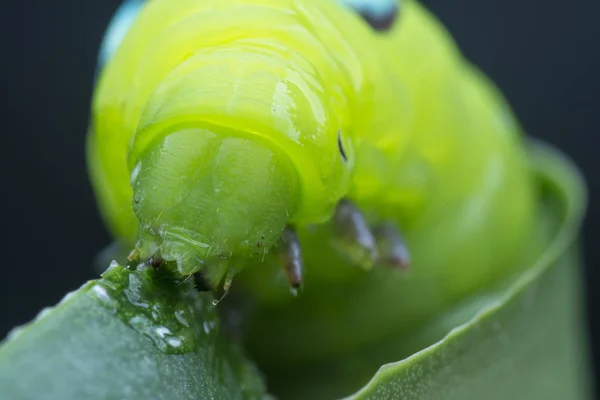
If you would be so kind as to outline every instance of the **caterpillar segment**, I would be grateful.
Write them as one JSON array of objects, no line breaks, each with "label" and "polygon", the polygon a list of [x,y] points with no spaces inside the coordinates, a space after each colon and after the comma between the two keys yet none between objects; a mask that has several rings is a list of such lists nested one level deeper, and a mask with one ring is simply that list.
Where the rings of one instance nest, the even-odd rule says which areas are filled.
[{"label": "caterpillar segment", "polygon": [[[456,299],[524,265],[530,249],[523,245],[533,234],[538,196],[520,129],[502,95],[462,55],[441,24],[416,1],[316,0],[151,0],[126,3],[109,30],[101,56],[87,145],[91,178],[105,222],[121,248],[130,251],[130,262],[152,261],[183,277],[198,276],[202,286],[227,293],[234,275],[246,269],[262,275],[261,265],[276,259],[286,274],[292,293],[310,285],[330,287],[345,280],[346,271],[384,266],[392,274],[412,266],[414,289],[422,282],[431,292],[428,299]],[[327,235],[311,234],[313,226]]]}]

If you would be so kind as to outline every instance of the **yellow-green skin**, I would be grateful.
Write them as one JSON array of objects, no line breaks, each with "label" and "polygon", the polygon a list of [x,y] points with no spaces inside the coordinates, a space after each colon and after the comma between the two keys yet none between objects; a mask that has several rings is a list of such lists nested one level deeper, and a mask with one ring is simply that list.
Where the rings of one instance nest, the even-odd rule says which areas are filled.
[{"label": "yellow-green skin", "polygon": [[[260,264],[287,224],[295,225],[303,239],[310,236],[310,225],[328,222],[340,197],[352,198],[372,223],[394,221],[406,235],[417,282],[430,282],[431,291],[443,301],[459,298],[521,266],[529,247],[536,215],[536,193],[519,128],[502,97],[461,55],[442,26],[415,1],[404,1],[398,21],[388,32],[375,32],[354,11],[333,0],[152,0],[146,5],[100,76],[94,100],[88,148],[92,179],[104,217],[114,236],[126,247],[138,246],[142,257],[151,257],[157,250],[184,275],[201,270],[208,272],[227,257],[227,265]],[[333,249],[326,243],[307,240],[301,243],[307,255],[307,288],[313,280],[343,281],[343,273],[328,265]],[[338,133],[342,139],[347,161],[339,154]]]}]

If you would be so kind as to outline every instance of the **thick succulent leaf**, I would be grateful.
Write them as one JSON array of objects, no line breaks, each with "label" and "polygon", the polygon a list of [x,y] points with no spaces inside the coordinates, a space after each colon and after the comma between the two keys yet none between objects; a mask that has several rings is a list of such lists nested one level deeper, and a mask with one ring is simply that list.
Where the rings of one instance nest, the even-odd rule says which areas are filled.
[{"label": "thick succulent leaf", "polygon": [[252,364],[246,361],[239,347],[224,338],[210,296],[196,292],[189,283],[153,282],[155,272],[150,270],[131,271],[114,264],[99,281],[92,281],[67,296],[55,308],[42,311],[36,320],[26,326],[13,331],[0,348],[0,397],[7,399],[206,399],[261,399],[266,397],[260,376]]},{"label": "thick succulent leaf", "polygon": [[456,328],[442,340],[402,361],[383,366],[367,386],[349,399],[502,399],[591,399],[585,360],[581,343],[584,338],[579,329],[579,308],[574,301],[577,297],[576,268],[578,264],[578,258],[572,252],[559,261],[543,276],[536,277],[530,276],[526,283],[503,301],[486,308],[473,320]]}]

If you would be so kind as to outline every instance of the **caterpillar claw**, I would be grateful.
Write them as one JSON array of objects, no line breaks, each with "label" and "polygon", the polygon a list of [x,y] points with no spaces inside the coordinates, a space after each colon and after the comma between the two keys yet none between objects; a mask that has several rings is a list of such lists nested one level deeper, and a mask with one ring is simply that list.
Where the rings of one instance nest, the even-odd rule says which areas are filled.
[{"label": "caterpillar claw", "polygon": [[389,265],[400,270],[405,270],[410,266],[411,262],[410,254],[402,235],[399,229],[392,223],[383,223],[374,227],[373,232],[380,255],[377,263],[381,265]]},{"label": "caterpillar claw", "polygon": [[138,245],[136,245],[134,249],[128,254],[127,259],[128,261],[132,263],[138,261],[140,258],[140,253]]},{"label": "caterpillar claw", "polygon": [[334,245],[341,253],[350,258],[350,261],[358,265],[367,270],[372,268],[376,262],[378,257],[377,247],[375,238],[369,227],[365,218],[359,209],[349,199],[343,199],[338,202],[333,218],[334,236]]},{"label": "caterpillar claw", "polygon": [[225,299],[228,296],[233,280],[234,275],[235,277],[236,271],[232,268],[231,267],[227,273],[223,286],[223,293],[219,299],[216,299],[212,301],[212,306],[216,306]]},{"label": "caterpillar claw", "polygon": [[285,229],[282,234],[283,244],[282,255],[284,259],[284,269],[288,278],[289,285],[292,295],[296,296],[303,283],[303,263],[300,244],[299,240],[295,231],[293,228],[288,226]]}]

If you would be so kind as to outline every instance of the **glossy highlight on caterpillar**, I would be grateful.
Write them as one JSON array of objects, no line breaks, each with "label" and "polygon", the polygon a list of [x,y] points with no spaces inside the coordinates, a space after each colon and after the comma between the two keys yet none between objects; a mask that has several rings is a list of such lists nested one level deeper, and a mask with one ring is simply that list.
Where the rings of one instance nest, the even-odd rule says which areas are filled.
[{"label": "glossy highlight on caterpillar", "polygon": [[201,274],[203,285],[215,289],[224,279],[229,286],[233,275],[246,266],[278,256],[293,293],[303,285],[303,269],[328,267],[302,262],[302,239],[312,226],[332,226],[330,242],[320,244],[322,252],[338,251],[350,264],[364,267],[385,266],[401,269],[452,265],[447,274],[459,274],[464,260],[483,267],[461,280],[461,290],[472,287],[517,261],[533,228],[536,198],[519,128],[502,96],[461,54],[439,23],[415,1],[303,0],[154,0],[131,1],[121,8],[109,30],[102,54],[88,138],[88,154],[91,176],[105,221],[122,248],[133,249],[130,258],[147,260],[156,257],[180,275]]}]

